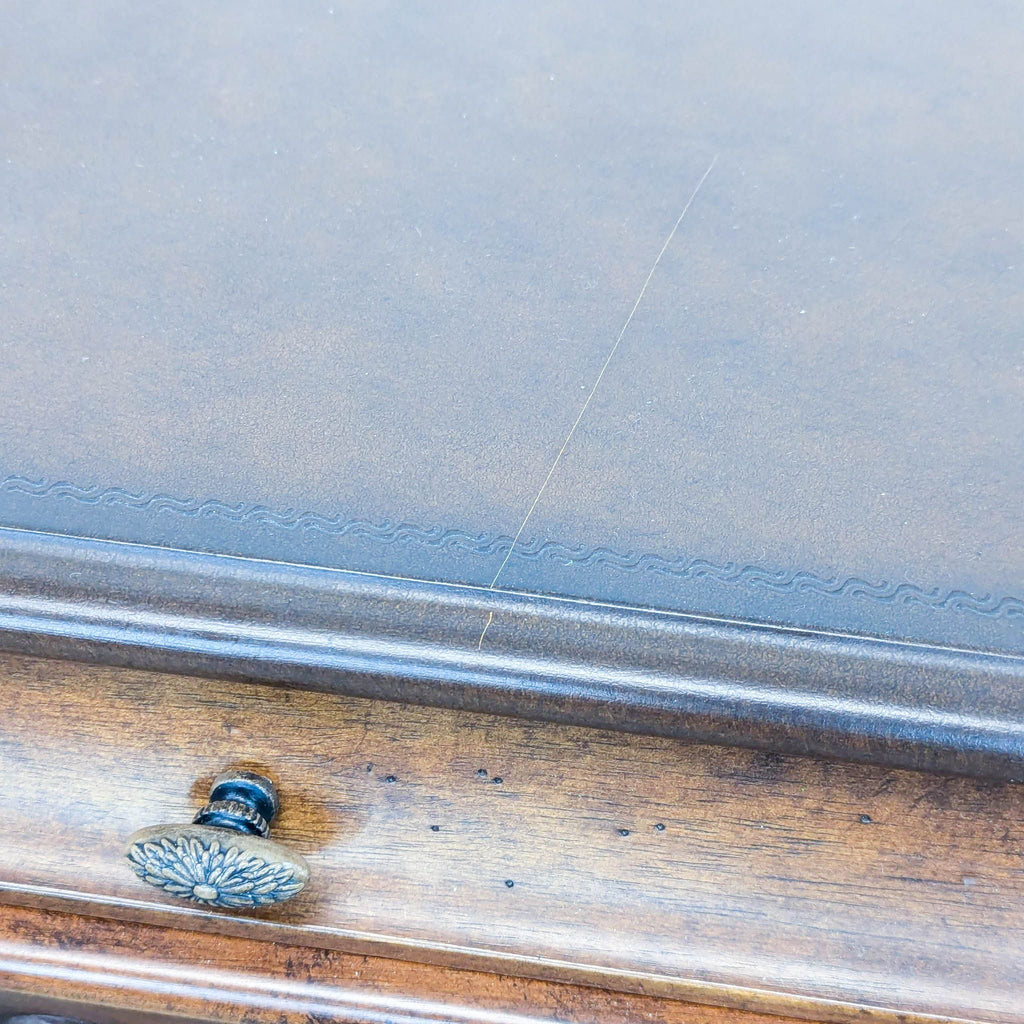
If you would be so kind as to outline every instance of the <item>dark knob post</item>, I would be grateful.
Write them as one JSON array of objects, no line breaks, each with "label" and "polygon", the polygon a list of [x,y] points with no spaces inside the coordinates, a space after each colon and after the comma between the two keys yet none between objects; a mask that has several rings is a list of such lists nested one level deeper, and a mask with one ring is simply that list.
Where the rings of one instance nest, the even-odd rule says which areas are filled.
[{"label": "dark knob post", "polygon": [[256,773],[240,770],[223,772],[215,778],[211,788],[208,802],[197,814],[193,820],[195,824],[208,825],[267,838],[270,831],[270,825],[281,807],[275,786],[269,779]]}]

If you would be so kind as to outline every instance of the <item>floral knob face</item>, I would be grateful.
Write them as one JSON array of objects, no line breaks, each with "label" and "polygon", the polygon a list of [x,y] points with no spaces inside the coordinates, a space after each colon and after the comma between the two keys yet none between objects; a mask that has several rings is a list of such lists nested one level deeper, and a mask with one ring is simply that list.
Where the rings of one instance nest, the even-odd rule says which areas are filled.
[{"label": "floral knob face", "polygon": [[190,825],[159,825],[140,830],[131,837],[124,852],[133,870],[145,881],[178,898],[205,906],[232,909],[256,909],[289,900],[304,888],[310,873],[303,858],[268,838],[269,824],[279,809],[278,795],[270,780],[250,772],[236,771],[222,774],[214,782],[209,801]]}]

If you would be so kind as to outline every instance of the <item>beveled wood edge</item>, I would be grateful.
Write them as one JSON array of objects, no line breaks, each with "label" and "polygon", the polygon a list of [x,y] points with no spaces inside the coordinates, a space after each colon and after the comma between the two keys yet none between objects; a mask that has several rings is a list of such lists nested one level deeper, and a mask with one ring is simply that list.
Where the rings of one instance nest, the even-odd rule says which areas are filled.
[{"label": "beveled wood edge", "polygon": [[610,994],[586,987],[551,984],[313,949],[288,948],[251,940],[199,934],[148,925],[128,925],[39,910],[0,907],[0,1003],[7,1010],[79,1015],[97,1023],[162,1019],[257,1024],[308,1024],[308,1020],[374,1024],[400,1021],[404,1024],[614,1024],[631,1021],[666,1024],[784,1024],[785,1020],[643,996]]},{"label": "beveled wood edge", "polygon": [[883,1006],[824,999],[778,991],[602,967],[415,940],[318,925],[315,934],[299,925],[285,924],[261,915],[239,916],[210,912],[184,905],[158,906],[121,897],[116,899],[52,887],[0,882],[0,905],[5,905],[117,921],[308,948],[326,949],[356,956],[378,957],[470,972],[478,972],[583,987],[744,1012],[830,1024],[999,1024],[998,1018],[968,1018],[910,1012]]},{"label": "beveled wood edge", "polygon": [[[341,693],[769,750],[1011,780],[1024,779],[1024,658],[736,622],[485,588],[444,584],[0,528],[0,648],[17,653],[189,674],[280,683]],[[887,700],[865,700],[865,681],[890,694]]]}]

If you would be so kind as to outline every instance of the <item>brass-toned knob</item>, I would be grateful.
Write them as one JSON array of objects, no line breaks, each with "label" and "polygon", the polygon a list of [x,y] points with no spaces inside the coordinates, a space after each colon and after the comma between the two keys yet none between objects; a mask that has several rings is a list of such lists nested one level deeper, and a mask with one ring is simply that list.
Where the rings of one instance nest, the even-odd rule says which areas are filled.
[{"label": "brass-toned knob", "polygon": [[189,824],[159,825],[141,829],[132,835],[124,852],[132,868],[143,880],[176,897],[207,906],[234,909],[255,909],[289,900],[304,888],[310,875],[305,860],[269,838],[269,825],[279,810],[279,797],[271,780],[248,771],[228,771],[218,776],[211,787],[209,801]]}]

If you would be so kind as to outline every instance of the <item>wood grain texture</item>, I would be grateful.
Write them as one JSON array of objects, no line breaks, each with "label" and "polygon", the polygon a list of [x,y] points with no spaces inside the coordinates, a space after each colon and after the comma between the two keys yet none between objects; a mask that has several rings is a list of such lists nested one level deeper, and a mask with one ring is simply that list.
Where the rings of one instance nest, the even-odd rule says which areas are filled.
[{"label": "wood grain texture", "polygon": [[64,1013],[79,1016],[95,1024],[140,1024],[144,1021],[183,1019],[221,1024],[299,1024],[335,1022],[366,1024],[634,1024],[788,1024],[783,1019],[656,998],[377,958],[136,924],[128,924],[25,908],[1,907],[0,912],[0,1011]]},{"label": "wood grain texture", "polygon": [[[3,900],[200,930],[528,976],[828,1021],[955,1019],[1012,1024],[1024,1021],[1020,966],[1024,958],[1021,790],[1009,785],[807,760],[266,687],[9,657],[0,662],[3,735],[0,745],[0,896]],[[306,857],[313,872],[309,890],[276,911],[237,917],[174,903],[136,879],[119,855],[124,836],[147,824],[188,819],[205,798],[212,776],[232,765],[262,771],[276,780],[284,803],[274,834]]]}]

